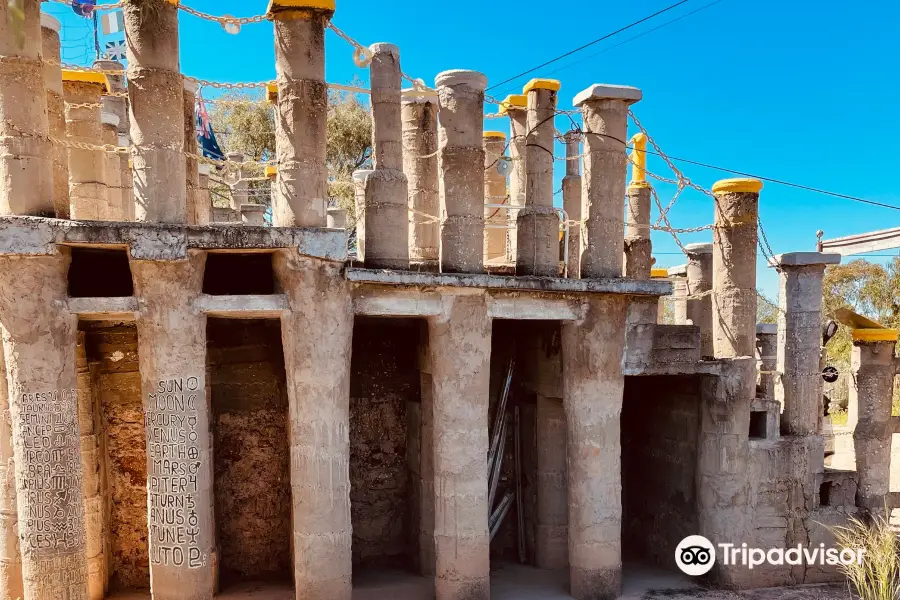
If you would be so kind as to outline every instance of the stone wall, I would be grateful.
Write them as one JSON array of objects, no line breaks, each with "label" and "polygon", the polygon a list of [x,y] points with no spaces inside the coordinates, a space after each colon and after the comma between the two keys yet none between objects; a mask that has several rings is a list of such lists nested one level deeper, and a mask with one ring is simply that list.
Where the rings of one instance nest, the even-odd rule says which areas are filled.
[{"label": "stone wall", "polygon": [[281,337],[281,323],[277,320],[210,319],[207,324],[208,340],[207,366],[211,392],[213,426],[215,510],[221,581],[226,584],[231,580],[268,579],[289,579],[292,571],[291,546],[291,506],[288,437],[288,408]]},{"label": "stone wall", "polygon": [[622,417],[623,551],[625,559],[648,560],[667,567],[674,567],[674,548],[684,537],[699,533],[697,514],[696,475],[700,426],[700,390],[698,377],[667,376],[663,377],[626,377]]}]

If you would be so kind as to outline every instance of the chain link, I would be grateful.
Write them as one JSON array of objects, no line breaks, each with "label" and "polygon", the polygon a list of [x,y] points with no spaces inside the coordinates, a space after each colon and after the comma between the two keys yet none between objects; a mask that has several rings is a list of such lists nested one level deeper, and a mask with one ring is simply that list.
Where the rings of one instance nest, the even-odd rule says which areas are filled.
[{"label": "chain link", "polygon": [[267,14],[257,15],[249,17],[233,17],[229,15],[218,16],[202,12],[180,3],[179,2],[178,8],[186,13],[204,20],[218,23],[224,27],[228,24],[244,25],[258,23],[268,20]]}]

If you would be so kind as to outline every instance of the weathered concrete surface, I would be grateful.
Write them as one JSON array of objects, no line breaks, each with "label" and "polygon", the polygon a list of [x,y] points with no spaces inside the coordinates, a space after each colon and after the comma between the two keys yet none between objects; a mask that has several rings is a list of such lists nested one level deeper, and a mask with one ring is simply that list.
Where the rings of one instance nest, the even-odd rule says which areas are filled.
[{"label": "weathered concrete surface", "polygon": [[668,269],[668,277],[673,285],[673,293],[668,299],[672,312],[673,324],[678,325],[683,325],[688,324],[687,309],[688,284],[687,277],[687,269],[686,265],[680,265]]},{"label": "weathered concrete surface", "polygon": [[[60,22],[50,14],[42,13],[40,17],[42,40],[43,76],[46,93],[48,121],[48,133],[51,138],[66,139],[66,115],[62,84],[62,75],[60,66],[50,61],[61,61]],[[70,215],[68,180],[68,154],[66,148],[55,143],[51,148],[52,164],[53,202],[56,218],[67,219]]]},{"label": "weathered concrete surface", "polygon": [[324,76],[325,51],[324,44],[324,27],[334,10],[309,7],[278,12],[274,15],[276,75],[278,94],[275,123],[276,135],[277,178],[273,187],[273,224],[277,227],[322,227],[326,221],[327,171],[325,164],[326,149],[327,91]]},{"label": "weathered concrete surface", "polygon": [[365,191],[363,196],[364,202],[361,206],[363,213],[357,211],[358,219],[357,233],[358,237],[357,256],[367,267],[406,270],[409,265],[408,230],[408,197],[406,177],[400,169],[376,169],[368,172],[363,181]]},{"label": "weathered concrete surface", "polygon": [[491,324],[483,294],[444,296],[444,314],[428,319],[433,385],[435,523],[434,533],[436,569],[435,590],[437,600],[487,600],[490,596],[487,468],[485,459],[488,449],[488,409],[491,342]]},{"label": "weathered concrete surface", "polygon": [[[505,112],[510,120],[510,132],[509,155],[512,162],[512,168],[509,178],[509,203],[514,206],[525,206],[526,184],[526,169],[525,164],[527,128],[527,97],[523,95],[513,95],[506,98],[500,112]],[[516,230],[508,230],[509,261],[514,261],[517,254],[517,235]],[[516,225],[518,211],[513,210],[509,212],[509,225]]]},{"label": "weathered concrete surface", "polygon": [[185,159],[185,191],[187,207],[187,224],[201,224],[197,217],[202,218],[202,209],[196,205],[203,200],[200,191],[199,173],[198,169],[199,165],[197,159],[190,155],[198,155],[197,133],[197,121],[195,112],[197,85],[192,81],[185,79],[183,85],[184,151],[189,154]]},{"label": "weathered concrete surface", "polygon": [[349,376],[353,317],[349,285],[341,274],[342,265],[304,257],[291,250],[281,250],[274,256],[274,267],[280,286],[288,296],[293,311],[282,317],[282,342],[284,349],[289,408],[289,430],[291,467],[294,580],[297,600],[315,600],[322,598],[349,600],[351,593],[351,533],[349,467]]},{"label": "weathered concrete surface", "polygon": [[536,436],[537,442],[536,489],[535,566],[544,569],[564,569],[568,567],[568,505],[566,463],[566,419],[562,399],[538,394],[536,410]]},{"label": "weathered concrete surface", "polygon": [[454,70],[438,74],[435,83],[439,96],[440,109],[438,130],[439,134],[440,198],[443,220],[441,224],[441,271],[447,273],[480,273],[484,271],[483,263],[484,189],[483,185],[484,151],[482,146],[484,93],[487,83],[485,75],[474,71]]},{"label": "weathered concrete surface", "polygon": [[622,296],[599,296],[588,300],[588,310],[582,322],[562,324],[562,343],[564,403],[567,423],[569,522],[568,549],[571,595],[578,600],[617,598],[621,584],[621,463],[620,421],[624,383],[622,368],[625,345],[625,320],[628,301]]},{"label": "weathered concrete surface", "polygon": [[[711,291],[713,283],[712,272],[712,244],[705,243],[686,244],[685,249],[688,258],[687,269],[688,286],[687,291],[689,296],[699,296]],[[701,355],[705,357],[714,357],[714,351],[712,339],[712,297],[708,294],[702,297],[692,298],[687,299],[687,317],[694,325],[699,327],[701,332]]]},{"label": "weathered concrete surface", "polygon": [[[508,202],[507,193],[506,177],[497,169],[500,158],[504,156],[507,144],[505,134],[501,132],[485,131],[483,135],[484,159],[484,184],[485,204],[504,204]],[[484,236],[484,252],[483,259],[486,265],[489,261],[502,264],[506,263],[508,230],[505,228],[509,219],[509,210],[501,208],[485,207],[484,212],[485,223]]]},{"label": "weathered concrete surface", "polygon": [[[5,358],[12,429],[19,532],[25,598],[29,600],[82,600],[88,597],[82,467],[75,379],[75,318],[63,309],[67,293],[66,276],[69,262],[66,254],[37,258],[3,257],[0,262],[0,320]],[[47,494],[56,499],[53,510],[48,510]],[[50,435],[47,425],[52,425],[56,433]]]},{"label": "weathered concrete surface", "polygon": [[164,0],[148,0],[140,3],[129,3],[123,7],[126,35],[128,69],[127,73],[131,139],[133,143],[133,192],[136,221],[156,223],[188,223],[188,204],[186,200],[185,158],[183,154],[185,144],[183,78],[180,72],[178,23],[178,6]]},{"label": "weathered concrete surface", "polygon": [[625,214],[624,270],[625,276],[641,279],[649,278],[652,265],[652,245],[650,237],[651,203],[651,187],[645,183],[641,185],[632,183],[627,188],[627,202]]},{"label": "weathered concrete surface", "polygon": [[[47,138],[49,132],[47,98],[43,83],[42,41],[39,0],[24,0],[19,5],[0,5],[0,56],[5,57],[0,64],[0,183],[0,215],[23,215],[52,216],[54,212],[52,154],[51,144]],[[21,7],[21,15],[11,15],[17,6]]]},{"label": "weathered concrete surface", "polygon": [[622,216],[622,199],[625,195],[626,160],[625,147],[628,106],[641,98],[641,90],[620,86],[594,85],[578,94],[573,101],[574,105],[582,109],[585,130],[583,190],[584,206],[584,240],[581,267],[583,277],[616,277],[622,275],[622,247],[624,235]]},{"label": "weathered concrete surface", "polygon": [[[120,158],[118,154],[112,153],[103,153],[104,166],[104,180],[107,192],[107,201],[101,212],[101,220],[108,221],[120,221],[124,220],[123,192],[121,178]],[[118,145],[118,116],[112,113],[101,112],[100,118],[101,122],[101,137],[103,144],[108,144],[114,146]]]},{"label": "weathered concrete surface", "polygon": [[765,398],[774,400],[776,397],[775,393],[778,345],[778,324],[761,323],[757,325],[756,348],[756,356],[759,362],[758,368],[759,372],[757,388],[757,397],[761,396]]},{"label": "weathered concrete surface", "polygon": [[[150,579],[155,594],[176,600],[210,600],[216,589],[215,525],[213,515],[213,459],[206,368],[206,317],[191,310],[193,300],[201,291],[206,253],[191,252],[187,260],[177,261],[132,260],[131,265],[135,295],[142,300],[137,322],[142,399],[144,408],[147,443]],[[185,190],[182,178],[178,187]]]},{"label": "weathered concrete surface", "polygon": [[440,238],[439,223],[438,144],[437,126],[438,98],[435,94],[419,98],[402,98],[401,110],[403,154],[403,170],[408,180],[408,208],[412,211],[409,218],[409,253],[410,261],[421,264],[429,270],[436,270],[439,260],[439,242]]},{"label": "weathered concrete surface", "polygon": [[246,203],[240,205],[241,222],[243,226],[260,227],[264,227],[266,224],[265,218],[266,206],[259,204],[252,204]]},{"label": "weathered concrete surface", "polygon": [[194,224],[202,226],[209,225],[211,221],[211,213],[212,207],[209,186],[209,180],[210,166],[205,164],[198,164],[198,194],[194,204],[195,212],[194,219]]},{"label": "weathered concrete surface", "polygon": [[0,343],[0,598],[24,598],[22,567],[18,534],[18,519],[14,453],[12,425],[8,392],[6,363],[3,345]]},{"label": "weathered concrete surface", "polygon": [[[71,218],[79,220],[102,220],[107,217],[108,195],[106,184],[106,157],[104,151],[68,148],[69,172],[69,194],[71,209]],[[70,104],[85,104],[89,106],[70,106],[66,112],[66,140],[96,145],[104,144],[103,139],[99,105],[101,94],[105,91],[104,84],[74,80],[63,80],[64,100]]]},{"label": "weathered concrete surface", "polygon": [[418,478],[414,484],[419,493],[419,498],[416,523],[418,526],[413,533],[416,537],[417,556],[414,561],[420,575],[432,578],[435,574],[435,512],[434,463],[435,459],[434,446],[434,421],[433,382],[430,347],[428,343],[428,331],[424,329],[418,346],[421,402],[418,414],[418,428],[413,420],[408,423],[414,437],[418,442]]},{"label": "weathered concrete surface", "polygon": [[566,276],[573,278],[580,278],[580,267],[582,238],[581,236],[582,203],[581,192],[582,180],[580,171],[581,157],[581,135],[573,130],[565,134],[566,152],[566,174],[562,181],[563,207],[569,219],[568,260],[566,267]]}]

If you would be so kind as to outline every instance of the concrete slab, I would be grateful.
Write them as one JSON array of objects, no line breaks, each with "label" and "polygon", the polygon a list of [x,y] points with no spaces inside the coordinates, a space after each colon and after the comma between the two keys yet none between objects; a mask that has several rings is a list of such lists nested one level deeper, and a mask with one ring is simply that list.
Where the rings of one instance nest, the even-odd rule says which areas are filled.
[{"label": "concrete slab", "polygon": [[770,266],[802,266],[839,264],[842,258],[840,254],[832,253],[806,252],[783,253],[772,257],[769,261]]},{"label": "concrete slab", "polygon": [[626,101],[630,104],[642,100],[642,92],[640,89],[630,86],[607,84],[594,84],[576,95],[573,100],[573,106],[579,106],[585,102],[592,100],[617,99]]}]

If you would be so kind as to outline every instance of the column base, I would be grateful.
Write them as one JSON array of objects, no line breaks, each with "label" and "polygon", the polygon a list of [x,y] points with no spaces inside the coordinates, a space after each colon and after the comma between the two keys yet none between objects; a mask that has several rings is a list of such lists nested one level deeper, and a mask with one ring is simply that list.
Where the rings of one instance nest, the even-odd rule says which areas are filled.
[{"label": "column base", "polygon": [[619,597],[621,590],[621,567],[617,567],[594,569],[588,569],[576,567],[570,567],[570,595],[577,600],[613,600]]},{"label": "column base", "polygon": [[516,275],[531,275],[553,277],[559,277],[560,248],[559,239],[559,219],[554,209],[547,207],[529,207],[519,211],[517,220],[516,267]]}]

